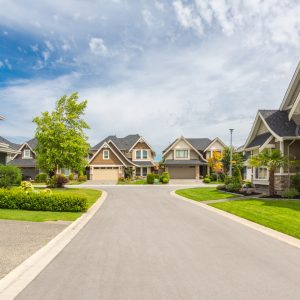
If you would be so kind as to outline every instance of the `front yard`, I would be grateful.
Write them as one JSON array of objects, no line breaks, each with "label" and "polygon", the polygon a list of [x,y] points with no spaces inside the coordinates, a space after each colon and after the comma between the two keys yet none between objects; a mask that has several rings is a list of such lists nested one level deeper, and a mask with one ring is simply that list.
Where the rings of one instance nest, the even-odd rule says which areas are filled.
[{"label": "front yard", "polygon": [[248,200],[238,200],[226,202],[214,203],[209,205],[233,214],[246,219],[265,226],[300,239],[300,200],[273,200],[253,199]]},{"label": "front yard", "polygon": [[231,198],[236,197],[240,197],[237,195],[223,192],[211,187],[205,187],[203,188],[192,188],[177,190],[176,193],[177,194],[184,197],[197,201],[203,201],[214,200]]},{"label": "front yard", "polygon": [[[0,209],[0,219],[16,220],[29,221],[39,222],[52,221],[56,221],[60,220],[65,221],[73,221],[82,215],[82,212],[66,212],[44,211],[33,211],[29,210],[9,209]],[[92,206],[101,195],[101,191],[88,189],[77,189],[79,188],[74,189],[70,189],[64,188],[66,189],[52,189],[52,193],[62,193],[68,195],[74,195],[83,196],[87,198],[88,208]]]}]

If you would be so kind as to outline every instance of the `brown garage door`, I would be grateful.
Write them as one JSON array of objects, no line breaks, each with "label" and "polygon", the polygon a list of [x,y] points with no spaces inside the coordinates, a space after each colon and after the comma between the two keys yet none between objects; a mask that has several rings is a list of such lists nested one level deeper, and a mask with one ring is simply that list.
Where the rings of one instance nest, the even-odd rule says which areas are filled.
[{"label": "brown garage door", "polygon": [[190,167],[187,166],[183,167],[168,167],[168,169],[170,176],[171,179],[195,179],[195,167]]},{"label": "brown garage door", "polygon": [[115,180],[117,181],[119,177],[119,169],[118,167],[114,167],[106,168],[102,167],[104,168],[94,168],[93,173],[93,180]]}]

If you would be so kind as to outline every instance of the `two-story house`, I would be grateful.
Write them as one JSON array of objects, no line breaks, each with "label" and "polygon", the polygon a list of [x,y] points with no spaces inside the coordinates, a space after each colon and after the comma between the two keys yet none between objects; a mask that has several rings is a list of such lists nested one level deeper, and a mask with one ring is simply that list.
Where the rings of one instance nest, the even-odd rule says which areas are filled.
[{"label": "two-story house", "polygon": [[[283,155],[289,157],[290,160],[300,160],[300,64],[299,64],[289,85],[280,107],[278,110],[258,110],[256,117],[251,130],[245,144],[239,151],[244,153],[246,159],[261,152],[265,149],[279,149]],[[263,167],[259,168],[253,168],[246,163],[244,177],[254,183],[258,187],[267,189],[269,176],[267,168]],[[275,187],[277,191],[281,191],[288,187],[289,176],[300,170],[299,167],[279,168],[275,174]]]},{"label": "two-story house", "polygon": [[210,173],[208,165],[208,160],[212,155],[214,151],[222,152],[226,146],[219,138],[215,138],[213,141],[208,138],[186,138],[182,136],[168,146],[163,152],[163,164],[167,172],[169,172],[171,179],[198,179],[203,176]]},{"label": "two-story house", "polygon": [[131,135],[121,138],[114,136],[109,136],[91,148],[88,166],[89,180],[117,180],[121,177],[125,177],[126,169],[130,169],[134,176],[139,176],[144,177],[154,169],[154,162],[155,152],[143,137],[142,138],[139,134]]}]

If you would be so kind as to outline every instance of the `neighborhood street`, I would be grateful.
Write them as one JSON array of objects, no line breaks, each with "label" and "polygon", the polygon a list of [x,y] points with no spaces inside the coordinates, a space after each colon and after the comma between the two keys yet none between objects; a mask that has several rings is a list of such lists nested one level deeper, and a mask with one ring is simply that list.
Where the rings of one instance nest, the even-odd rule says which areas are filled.
[{"label": "neighborhood street", "polygon": [[16,299],[90,299],[234,299],[300,299],[300,250],[226,218],[215,213],[173,197],[169,194],[175,187],[161,186],[107,186],[108,197],[100,209],[93,218],[49,265],[19,295]]}]

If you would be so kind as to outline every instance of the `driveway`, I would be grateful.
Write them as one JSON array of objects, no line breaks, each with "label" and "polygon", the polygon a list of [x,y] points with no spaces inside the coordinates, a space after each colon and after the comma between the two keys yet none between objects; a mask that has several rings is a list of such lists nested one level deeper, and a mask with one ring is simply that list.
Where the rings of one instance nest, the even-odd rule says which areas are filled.
[{"label": "driveway", "polygon": [[203,208],[172,197],[169,193],[173,187],[112,187],[105,187],[109,195],[101,208],[94,217],[64,249],[16,299],[156,299],[300,299],[300,250],[295,248]]}]

